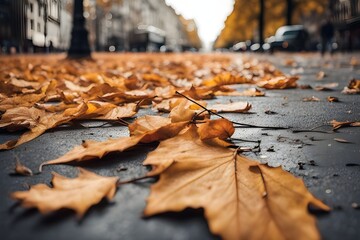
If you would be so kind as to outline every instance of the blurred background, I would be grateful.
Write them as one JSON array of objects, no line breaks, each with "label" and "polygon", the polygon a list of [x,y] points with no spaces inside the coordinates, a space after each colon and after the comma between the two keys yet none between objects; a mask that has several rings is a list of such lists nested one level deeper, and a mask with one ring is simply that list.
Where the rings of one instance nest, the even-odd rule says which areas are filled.
[{"label": "blurred background", "polygon": [[[360,49],[360,0],[83,0],[84,12],[89,42],[92,51],[113,52],[141,52],[146,51],[150,52],[217,51],[267,51],[271,52],[279,50],[286,51],[319,51],[328,48],[332,51],[352,51]],[[68,50],[71,40],[71,31],[73,23],[73,13],[74,1],[82,0],[0,0],[0,54],[61,52]]]}]

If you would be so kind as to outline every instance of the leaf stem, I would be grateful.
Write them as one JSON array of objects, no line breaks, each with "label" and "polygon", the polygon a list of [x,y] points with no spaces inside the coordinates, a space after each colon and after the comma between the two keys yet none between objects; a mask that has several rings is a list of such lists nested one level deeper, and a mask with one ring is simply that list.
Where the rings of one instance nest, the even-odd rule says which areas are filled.
[{"label": "leaf stem", "polygon": [[[279,127],[265,126],[261,126],[249,124],[241,123],[228,120],[233,124],[235,125],[239,125],[242,127],[256,128],[271,129],[276,130],[285,129],[289,129],[289,127]],[[228,119],[221,115],[213,111],[212,111],[204,106],[200,104],[188,97],[177,91],[176,90],[176,94],[180,95],[188,100],[202,108],[210,114],[216,115],[217,116],[223,119]]]},{"label": "leaf stem", "polygon": [[117,186],[121,186],[122,185],[136,182],[142,180],[151,178],[155,178],[152,176],[145,175],[145,176],[140,177],[124,181],[119,181],[117,182]]}]

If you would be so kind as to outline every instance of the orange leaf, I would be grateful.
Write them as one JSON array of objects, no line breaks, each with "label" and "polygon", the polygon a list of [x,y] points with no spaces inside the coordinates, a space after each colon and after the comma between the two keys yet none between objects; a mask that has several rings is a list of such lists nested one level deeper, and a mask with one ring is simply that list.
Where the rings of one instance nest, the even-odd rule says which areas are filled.
[{"label": "orange leaf", "polygon": [[278,76],[280,77],[276,77],[269,80],[264,80],[257,83],[257,86],[267,89],[281,89],[292,88],[296,88],[297,86],[296,82],[299,78],[295,76],[288,77],[286,76]]},{"label": "orange leaf", "polygon": [[38,208],[41,213],[46,214],[64,208],[72,209],[76,212],[78,217],[81,218],[91,206],[98,204],[105,196],[108,200],[112,200],[115,194],[116,190],[117,177],[103,177],[80,168],[80,172],[78,177],[73,179],[67,178],[56,173],[53,173],[53,177],[52,181],[53,189],[44,184],[39,184],[34,186],[28,191],[23,191],[13,192],[10,196],[14,199],[21,201],[22,205],[27,208]]},{"label": "orange leaf", "polygon": [[148,175],[160,174],[160,180],[151,187],[151,193],[147,201],[147,205],[144,212],[145,216],[149,216],[170,211],[182,211],[188,208],[203,208],[211,232],[225,239],[260,239],[264,237],[271,239],[321,239],[316,227],[315,218],[308,211],[308,205],[311,204],[320,209],[328,211],[329,207],[325,205],[308,192],[303,182],[280,168],[272,168],[255,162],[237,154],[237,150],[228,149],[218,146],[210,146],[201,141],[195,128],[190,128],[187,132],[174,138],[163,141],[156,150],[150,153],[144,163],[152,165],[154,170]]},{"label": "orange leaf", "polygon": [[225,119],[219,119],[215,120],[209,120],[202,124],[199,124],[198,128],[198,132],[201,139],[203,140],[215,138],[225,139],[230,137],[234,134],[235,130],[232,123],[229,120]]}]

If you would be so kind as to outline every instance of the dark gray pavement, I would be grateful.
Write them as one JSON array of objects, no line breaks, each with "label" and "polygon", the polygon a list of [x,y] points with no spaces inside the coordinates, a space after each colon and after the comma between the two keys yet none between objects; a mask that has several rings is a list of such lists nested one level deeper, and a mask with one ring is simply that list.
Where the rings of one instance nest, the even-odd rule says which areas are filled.
[{"label": "dark gray pavement", "polygon": [[[184,213],[165,214],[147,219],[141,217],[151,182],[147,181],[123,186],[117,192],[114,203],[103,202],[99,205],[92,208],[81,222],[77,221],[73,212],[64,210],[48,216],[42,216],[35,210],[25,210],[14,205],[15,202],[8,197],[11,192],[26,189],[28,185],[51,182],[51,170],[70,177],[76,176],[76,169],[70,165],[46,166],[42,174],[31,177],[12,176],[16,156],[25,164],[35,171],[41,162],[60,156],[85,139],[105,140],[109,137],[127,136],[127,129],[121,125],[96,128],[71,128],[61,127],[50,131],[38,138],[13,150],[0,152],[0,239],[35,239],[39,240],[58,239],[178,239],[216,239],[209,232],[206,221],[202,218],[202,210],[189,210]],[[294,174],[303,178],[310,191],[334,209],[328,214],[316,213],[319,229],[324,239],[360,239],[360,210],[353,208],[354,203],[360,204],[360,128],[344,128],[332,133],[294,133],[290,130],[266,130],[237,128],[234,137],[253,140],[262,139],[260,154],[246,153],[249,157],[274,166],[280,165]],[[318,54],[300,54],[292,55],[280,53],[272,56],[266,55],[257,55],[256,57],[269,60],[286,73],[295,72],[301,76],[299,83],[313,86],[336,82],[340,84],[331,92],[296,89],[266,91],[266,97],[251,98],[247,97],[231,97],[232,100],[247,100],[253,105],[251,114],[223,114],[231,120],[251,124],[275,126],[287,126],[293,129],[309,129],[329,122],[334,119],[339,121],[352,120],[360,121],[360,95],[345,95],[340,93],[352,77],[360,78],[360,65],[352,66],[349,61],[353,55],[360,61],[360,54],[326,56],[323,60]],[[141,164],[147,153],[157,145],[147,145],[125,153],[113,153],[100,160],[80,165],[101,175],[118,176],[124,180],[141,176],[148,170]],[[16,136],[0,131],[0,142]],[[298,64],[295,68],[283,65],[287,59],[292,59]],[[302,102],[303,97],[318,97],[320,102]],[[337,96],[341,102],[331,103],[326,101],[327,96]],[[316,75],[320,70],[325,72],[327,76],[320,81],[316,80]],[[210,102],[227,102],[230,97],[221,97]],[[339,143],[333,138],[343,138],[352,143]],[[322,126],[320,130],[331,131],[331,126]],[[127,167],[126,171],[117,172],[118,167]],[[275,115],[265,114],[267,110],[275,111]],[[140,115],[152,113],[148,110],[140,112]],[[99,125],[99,123],[91,122],[84,125]],[[244,146],[251,146],[251,143],[238,143]],[[299,163],[303,163],[303,169],[299,168]],[[273,152],[266,150],[273,147]],[[240,89],[247,87],[239,85]]]}]

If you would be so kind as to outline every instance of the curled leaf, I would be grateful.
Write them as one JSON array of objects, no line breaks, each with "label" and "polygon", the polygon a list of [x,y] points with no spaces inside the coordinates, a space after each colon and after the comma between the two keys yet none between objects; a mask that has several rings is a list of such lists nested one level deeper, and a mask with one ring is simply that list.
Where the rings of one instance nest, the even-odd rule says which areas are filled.
[{"label": "curled leaf", "polygon": [[32,176],[33,174],[32,170],[27,167],[21,163],[19,159],[17,158],[16,157],[15,173],[19,175],[26,176]]},{"label": "curled leaf", "polygon": [[252,106],[250,103],[246,102],[232,102],[234,103],[224,104],[217,104],[210,106],[209,107],[210,110],[214,110],[217,112],[222,113],[244,113],[248,112],[251,108]]}]

